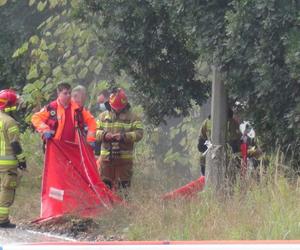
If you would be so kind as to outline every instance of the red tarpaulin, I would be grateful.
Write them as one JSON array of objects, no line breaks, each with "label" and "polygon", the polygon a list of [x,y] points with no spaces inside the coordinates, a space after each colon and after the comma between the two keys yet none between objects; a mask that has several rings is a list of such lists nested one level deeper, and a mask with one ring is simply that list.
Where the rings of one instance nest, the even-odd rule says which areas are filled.
[{"label": "red tarpaulin", "polygon": [[196,180],[189,183],[184,186],[177,189],[162,196],[162,199],[165,200],[174,200],[178,198],[189,198],[193,197],[199,192],[203,190],[205,185],[205,178],[203,175]]},{"label": "red tarpaulin", "polygon": [[98,215],[105,208],[111,208],[113,203],[119,203],[122,201],[118,196],[111,192],[101,180],[98,172],[94,155],[91,148],[79,136],[79,143],[60,141],[52,139],[47,142],[47,147],[45,157],[45,163],[42,182],[41,205],[41,213],[38,222],[60,216],[64,214],[75,214],[81,216],[89,216]]}]

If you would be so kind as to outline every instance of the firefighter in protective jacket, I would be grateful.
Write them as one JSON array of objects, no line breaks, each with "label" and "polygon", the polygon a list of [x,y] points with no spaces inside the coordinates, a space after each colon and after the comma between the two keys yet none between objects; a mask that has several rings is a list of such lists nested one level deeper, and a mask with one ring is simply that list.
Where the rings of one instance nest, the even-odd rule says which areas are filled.
[{"label": "firefighter in protective jacket", "polygon": [[131,183],[133,163],[133,154],[134,144],[142,139],[143,135],[143,126],[139,117],[131,111],[126,95],[123,89],[115,88],[109,98],[109,110],[103,112],[99,115],[98,128],[96,136],[101,143],[100,162],[100,170],[102,179],[107,186],[111,188],[125,188],[129,187]]},{"label": "firefighter in protective jacket", "polygon": [[26,160],[19,141],[19,128],[18,124],[11,115],[12,111],[16,110],[18,98],[17,94],[12,90],[8,89],[0,91],[0,186],[0,227],[5,228],[13,228],[17,225],[11,223],[9,219],[9,210],[14,201],[15,195],[15,191],[17,186],[18,178],[18,168],[23,170],[26,169]]},{"label": "firefighter in protective jacket", "polygon": [[[228,107],[227,114],[227,121],[226,138],[226,142],[230,147],[232,151],[232,153],[240,153],[240,143],[241,133],[239,129],[239,122],[234,118],[232,109]],[[209,115],[207,119],[205,119],[201,125],[198,142],[198,149],[201,154],[200,157],[200,162],[201,174],[205,176],[205,172],[206,158],[205,153],[208,148],[207,146],[207,142],[211,140],[212,123],[210,115]]]}]

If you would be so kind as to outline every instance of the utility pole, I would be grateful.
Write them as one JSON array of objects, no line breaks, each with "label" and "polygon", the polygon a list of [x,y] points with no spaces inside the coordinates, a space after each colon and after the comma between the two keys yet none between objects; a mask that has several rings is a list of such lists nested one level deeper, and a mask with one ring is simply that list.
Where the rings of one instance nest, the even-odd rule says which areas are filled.
[{"label": "utility pole", "polygon": [[218,192],[223,190],[225,183],[226,157],[225,145],[225,141],[227,126],[227,97],[225,88],[224,84],[220,70],[217,66],[212,66],[213,79],[212,80],[212,108],[211,106],[212,132],[211,136],[212,144],[212,148],[208,151],[206,159],[207,164],[207,185],[211,188],[218,193]]}]

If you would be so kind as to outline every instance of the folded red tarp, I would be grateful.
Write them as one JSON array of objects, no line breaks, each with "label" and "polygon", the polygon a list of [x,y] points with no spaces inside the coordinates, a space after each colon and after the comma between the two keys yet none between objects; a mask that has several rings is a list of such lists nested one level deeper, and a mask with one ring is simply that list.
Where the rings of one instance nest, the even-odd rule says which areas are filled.
[{"label": "folded red tarp", "polygon": [[55,140],[48,140],[45,158],[45,163],[42,182],[41,205],[41,211],[40,218],[35,222],[39,222],[66,214],[75,214],[81,216],[90,216],[99,215],[104,208],[111,208],[112,204],[122,202],[118,196],[111,192],[101,180],[98,172],[94,155],[91,147],[84,142],[79,136],[79,143],[75,143]]},{"label": "folded red tarp", "polygon": [[166,194],[162,196],[162,199],[165,200],[174,200],[178,198],[190,198],[194,196],[199,192],[203,190],[205,185],[205,178],[206,177],[202,176],[196,180],[189,183],[184,186]]}]

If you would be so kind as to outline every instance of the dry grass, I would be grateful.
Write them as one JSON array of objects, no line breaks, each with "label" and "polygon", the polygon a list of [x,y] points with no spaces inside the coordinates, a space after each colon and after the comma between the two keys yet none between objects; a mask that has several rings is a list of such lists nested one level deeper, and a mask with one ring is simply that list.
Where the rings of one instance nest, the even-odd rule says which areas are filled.
[{"label": "dry grass", "polygon": [[[180,200],[173,202],[163,202],[159,197],[173,186],[168,180],[172,179],[161,175],[159,171],[154,167],[152,162],[143,158],[143,165],[136,168],[133,184],[129,200],[128,207],[119,207],[104,215],[95,219],[99,235],[106,235],[105,239],[144,240],[179,240],[248,239],[300,239],[300,195],[299,180],[291,181],[284,177],[281,158],[279,154],[275,154],[267,173],[261,173],[261,183],[251,181],[236,185],[233,194],[225,197],[217,198],[207,189],[192,200]],[[30,139],[32,143],[25,145],[29,163],[28,171],[23,178],[20,187],[17,191],[16,201],[13,207],[12,215],[16,221],[29,221],[39,216],[42,163],[43,158],[41,149],[37,150],[39,143],[39,138],[30,134],[24,134],[23,140]]]}]

